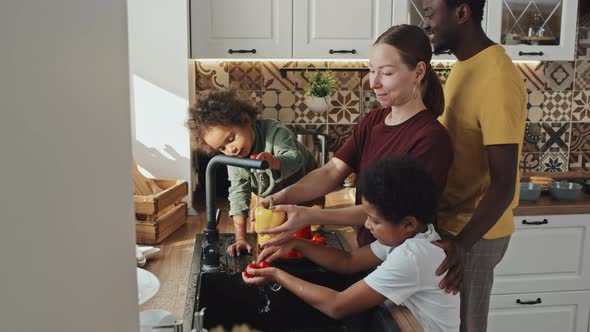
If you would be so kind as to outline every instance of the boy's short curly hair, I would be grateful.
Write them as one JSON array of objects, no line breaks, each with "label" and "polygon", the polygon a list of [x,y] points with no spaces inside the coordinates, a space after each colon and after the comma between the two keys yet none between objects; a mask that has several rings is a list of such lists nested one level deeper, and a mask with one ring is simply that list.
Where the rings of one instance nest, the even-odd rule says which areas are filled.
[{"label": "boy's short curly hair", "polygon": [[364,199],[373,205],[381,216],[390,222],[397,224],[401,222],[404,217],[412,216],[425,224],[434,223],[438,204],[438,191],[437,186],[431,176],[420,164],[406,156],[394,156],[375,161],[362,171],[357,185],[357,189]]},{"label": "boy's short curly hair", "polygon": [[211,155],[217,152],[207,145],[203,139],[203,135],[207,129],[212,126],[241,126],[252,125],[256,119],[258,114],[258,110],[251,102],[240,97],[233,91],[227,90],[225,91],[211,91],[199,98],[194,106],[189,109],[189,118],[186,124],[189,128],[191,135],[191,144],[193,148],[206,154]]}]

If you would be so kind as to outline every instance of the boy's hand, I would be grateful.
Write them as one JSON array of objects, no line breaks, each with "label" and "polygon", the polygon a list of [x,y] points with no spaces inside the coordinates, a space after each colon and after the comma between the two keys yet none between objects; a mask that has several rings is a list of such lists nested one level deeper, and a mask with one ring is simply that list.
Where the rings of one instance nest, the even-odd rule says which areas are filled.
[{"label": "boy's hand", "polygon": [[271,154],[267,152],[262,152],[258,154],[257,155],[255,159],[261,160],[265,160],[269,163],[269,168],[273,170],[280,170],[280,160]]},{"label": "boy's hand", "polygon": [[265,242],[262,246],[263,247],[271,246],[281,244],[292,237],[292,235],[302,228],[309,225],[309,219],[308,212],[310,208],[293,205],[275,205],[272,211],[282,211],[286,213],[288,219],[282,224],[273,228],[266,229],[260,232],[262,234],[274,234],[281,233]]},{"label": "boy's hand", "polygon": [[443,249],[447,255],[446,257],[436,271],[435,274],[439,276],[447,272],[443,280],[439,283],[439,287],[446,290],[446,292],[456,294],[458,293],[463,282],[464,267],[466,252],[456,241],[450,240],[441,240],[433,242],[433,244]]},{"label": "boy's hand", "polygon": [[245,249],[247,250],[248,254],[250,254],[252,250],[252,247],[244,240],[237,240],[236,242],[227,247],[227,253],[231,256],[236,256],[234,255],[240,256],[240,252]]},{"label": "boy's hand", "polygon": [[254,269],[247,267],[246,271],[251,277],[246,276],[245,272],[242,272],[242,276],[243,280],[246,284],[253,285],[263,285],[267,283],[276,281],[276,275],[279,270],[273,267],[263,268],[258,268]]},{"label": "boy's hand", "polygon": [[272,262],[274,260],[286,257],[289,252],[294,248],[296,239],[291,238],[284,242],[279,246],[266,246],[259,254],[257,261],[258,264],[262,261]]}]

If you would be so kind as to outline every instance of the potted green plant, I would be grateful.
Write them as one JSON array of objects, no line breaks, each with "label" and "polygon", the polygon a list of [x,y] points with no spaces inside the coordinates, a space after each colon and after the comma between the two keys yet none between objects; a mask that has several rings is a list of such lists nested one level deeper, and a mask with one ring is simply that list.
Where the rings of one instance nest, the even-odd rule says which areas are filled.
[{"label": "potted green plant", "polygon": [[336,81],[332,76],[330,71],[316,71],[313,75],[309,83],[306,95],[306,104],[310,110],[317,113],[321,113],[327,111],[331,105],[331,97],[335,90]]}]

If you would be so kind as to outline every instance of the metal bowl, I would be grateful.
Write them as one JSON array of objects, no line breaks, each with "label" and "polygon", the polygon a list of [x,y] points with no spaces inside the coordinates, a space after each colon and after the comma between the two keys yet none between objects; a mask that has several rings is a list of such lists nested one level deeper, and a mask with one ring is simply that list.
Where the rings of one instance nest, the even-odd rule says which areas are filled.
[{"label": "metal bowl", "polygon": [[580,194],[582,189],[582,185],[576,183],[565,181],[561,181],[559,182],[554,182],[549,185],[549,190],[551,194],[555,199],[560,200],[576,200]]},{"label": "metal bowl", "polygon": [[519,199],[523,201],[536,201],[539,197],[541,193],[541,187],[539,184],[535,184],[528,182],[521,182],[520,185],[520,194]]}]

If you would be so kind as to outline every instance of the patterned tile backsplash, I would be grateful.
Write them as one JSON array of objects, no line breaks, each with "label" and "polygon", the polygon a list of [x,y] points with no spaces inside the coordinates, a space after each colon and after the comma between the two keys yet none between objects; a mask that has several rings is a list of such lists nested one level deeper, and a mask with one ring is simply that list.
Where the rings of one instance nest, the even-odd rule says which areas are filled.
[{"label": "patterned tile backsplash", "polygon": [[[287,72],[286,78],[281,77],[280,67],[332,68],[366,68],[367,62],[329,62],[276,61],[272,62],[196,62],[195,85],[197,95],[211,89],[233,89],[256,104],[261,111],[261,117],[277,119],[293,128],[306,128],[328,135],[329,150],[335,152],[351,134],[355,124],[365,115],[380,104],[370,88],[366,71],[350,71],[332,72],[337,84],[337,92],[332,96],[331,109],[321,115],[311,111],[305,106],[304,96],[310,74],[300,71]],[[590,171],[590,27],[587,20],[580,20],[575,61],[528,63],[517,63],[528,92],[528,114],[520,167],[523,172],[560,172],[582,170]],[[432,63],[444,84],[450,64],[446,63]]]}]

